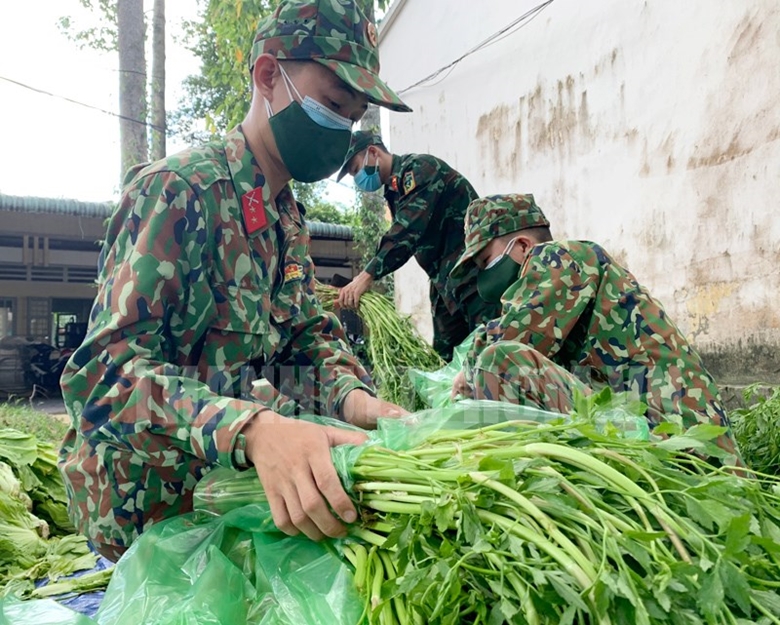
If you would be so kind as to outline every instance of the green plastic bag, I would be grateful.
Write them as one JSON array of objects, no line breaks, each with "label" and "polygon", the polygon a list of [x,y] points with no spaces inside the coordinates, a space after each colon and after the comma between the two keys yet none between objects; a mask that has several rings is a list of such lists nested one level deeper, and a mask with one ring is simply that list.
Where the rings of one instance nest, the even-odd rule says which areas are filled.
[{"label": "green plastic bag", "polygon": [[[352,572],[339,553],[340,541],[313,542],[304,536],[289,537],[276,529],[256,472],[219,468],[209,473],[195,488],[193,512],[152,526],[130,548],[118,563],[95,620],[85,618],[49,600],[20,602],[12,597],[0,601],[0,625],[178,625],[359,625],[364,606],[354,586]],[[446,408],[425,410],[397,420],[380,419],[377,430],[370,433],[368,442],[360,446],[343,446],[332,449],[333,461],[346,488],[351,486],[351,467],[367,446],[377,445],[396,450],[411,449],[439,429],[466,429],[517,420],[551,423],[566,422],[572,418],[530,407],[495,402],[466,400]],[[595,424],[630,438],[647,438],[647,426],[645,418],[596,413]],[[323,424],[351,427],[330,419],[306,417]]]},{"label": "green plastic bag", "polygon": [[[0,624],[5,625],[204,625],[356,625],[364,608],[353,586],[352,573],[331,544],[314,542],[302,536],[289,537],[273,528],[267,504],[243,504],[221,516],[196,511],[158,524],[144,533],[118,562],[100,608],[94,620],[80,615],[50,600],[24,601],[8,598],[0,602]],[[256,475],[253,471],[237,475],[235,471],[220,468],[233,479]],[[256,480],[255,500],[260,487]]]},{"label": "green plastic bag", "polygon": [[415,392],[426,405],[431,408],[441,408],[451,405],[452,401],[450,396],[455,376],[461,370],[467,354],[474,344],[476,329],[458,346],[454,349],[452,360],[445,366],[435,371],[423,371],[418,369],[410,368],[407,373],[411,380]]},{"label": "green plastic bag", "polygon": [[94,625],[93,620],[67,608],[50,599],[46,599],[31,601],[22,601],[12,597],[8,597],[0,601],[0,625]]}]

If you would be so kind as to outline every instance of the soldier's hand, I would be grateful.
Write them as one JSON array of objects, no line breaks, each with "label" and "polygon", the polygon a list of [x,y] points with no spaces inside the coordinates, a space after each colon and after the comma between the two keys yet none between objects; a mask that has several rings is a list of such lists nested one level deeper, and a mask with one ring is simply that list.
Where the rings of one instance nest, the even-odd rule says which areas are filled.
[{"label": "soldier's hand", "polygon": [[365,292],[370,288],[374,281],[373,276],[365,271],[363,271],[357,276],[346,286],[340,289],[337,305],[342,308],[349,309],[357,309],[359,305],[360,299]]},{"label": "soldier's hand", "polygon": [[473,392],[466,380],[465,372],[461,371],[454,377],[451,395],[451,399],[454,400],[459,396],[467,398],[473,398]]},{"label": "soldier's hand", "polygon": [[254,465],[269,502],[274,522],[281,531],[292,536],[302,532],[314,541],[327,537],[344,537],[347,526],[334,516],[328,504],[345,523],[355,522],[357,515],[355,508],[341,484],[331,460],[330,448],[344,444],[360,444],[366,440],[365,434],[286,418],[269,410],[261,412],[245,429],[247,457]]},{"label": "soldier's hand", "polygon": [[376,429],[377,419],[381,417],[397,418],[409,414],[405,409],[392,403],[374,397],[362,389],[356,389],[349,392],[344,400],[341,411],[343,419],[349,423],[365,429]]}]

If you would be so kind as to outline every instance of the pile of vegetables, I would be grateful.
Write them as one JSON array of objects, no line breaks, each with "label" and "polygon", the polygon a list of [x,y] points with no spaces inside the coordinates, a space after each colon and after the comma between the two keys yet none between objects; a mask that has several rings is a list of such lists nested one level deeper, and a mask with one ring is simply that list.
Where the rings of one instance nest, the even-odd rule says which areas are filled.
[{"label": "pile of vegetables", "polygon": [[[445,363],[437,353],[419,336],[408,317],[400,315],[390,299],[380,294],[368,291],[361,298],[358,312],[367,332],[367,363],[381,398],[411,410],[416,408],[414,389],[407,373],[409,368],[431,371],[441,368]],[[324,308],[331,312],[335,312],[339,289],[318,283],[316,287],[316,293]]]},{"label": "pile of vegetables", "polygon": [[752,385],[744,390],[744,400],[748,407],[735,410],[730,414],[734,435],[746,464],[754,470],[761,473],[780,476],[780,387],[776,387],[768,392],[761,385]]},{"label": "pile of vegetables", "polygon": [[[51,444],[38,441],[34,436],[11,429],[1,429],[0,434],[0,595],[12,593],[23,596],[44,596],[52,594],[51,589],[34,589],[35,581],[43,579],[54,581],[77,571],[94,568],[98,557],[91,552],[84,537],[77,534],[67,516],[65,488],[57,466],[57,452]],[[60,583],[59,592],[76,592],[80,585],[73,580]]]},{"label": "pile of vegetables", "polygon": [[587,422],[550,424],[517,421],[475,430],[440,431],[406,453],[371,446],[355,461],[353,490],[362,518],[345,550],[364,601],[366,621],[383,625],[437,623],[558,625],[563,624],[683,624],[736,625],[780,623],[780,482],[770,477],[747,479],[682,450],[692,449],[725,457],[712,443],[723,429],[705,423],[663,441],[643,442],[601,434]]}]

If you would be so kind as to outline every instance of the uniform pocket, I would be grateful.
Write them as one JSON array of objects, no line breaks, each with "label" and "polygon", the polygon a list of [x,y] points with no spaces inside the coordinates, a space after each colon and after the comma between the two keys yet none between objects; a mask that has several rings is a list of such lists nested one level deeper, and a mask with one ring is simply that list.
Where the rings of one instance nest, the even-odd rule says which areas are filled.
[{"label": "uniform pocket", "polygon": [[216,284],[212,289],[216,306],[216,313],[210,322],[200,363],[231,375],[240,367],[255,359],[269,357],[267,339],[270,332],[269,316],[270,306],[269,294],[242,288]]},{"label": "uniform pocket", "polygon": [[209,325],[211,330],[223,333],[236,333],[262,335],[268,332],[270,301],[269,294],[247,288],[222,285],[216,285],[212,288],[214,295],[217,313]]}]

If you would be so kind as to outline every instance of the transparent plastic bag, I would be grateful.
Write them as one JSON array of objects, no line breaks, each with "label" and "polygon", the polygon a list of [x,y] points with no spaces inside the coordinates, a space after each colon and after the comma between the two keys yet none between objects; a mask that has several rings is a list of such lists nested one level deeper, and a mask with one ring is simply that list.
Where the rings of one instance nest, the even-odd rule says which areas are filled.
[{"label": "transparent plastic bag", "polygon": [[468,352],[474,345],[476,329],[458,346],[454,349],[452,360],[445,366],[435,371],[426,371],[410,368],[407,373],[411,381],[416,394],[429,408],[442,408],[453,404],[450,396],[455,377],[462,367]]},{"label": "transparent plastic bag", "polygon": [[[458,430],[478,428],[511,421],[526,421],[543,424],[570,423],[574,417],[527,406],[484,400],[462,400],[444,408],[434,408],[417,412],[398,419],[380,419],[376,430],[367,433],[370,440],[360,446],[345,445],[332,449],[332,459],[346,489],[351,487],[351,470],[357,458],[367,446],[378,446],[397,451],[410,449],[419,445],[427,438],[441,430]],[[262,506],[267,512],[270,524],[270,509],[255,471],[238,472],[232,469],[220,468],[209,473],[197,486],[193,500],[195,510],[218,515],[249,505]],[[622,406],[612,403],[603,410],[596,410],[592,417],[592,423],[600,433],[645,441],[649,440],[649,429],[646,418],[632,414]],[[345,426],[340,422],[319,417],[318,422],[339,427]]]}]

